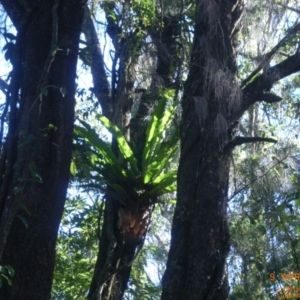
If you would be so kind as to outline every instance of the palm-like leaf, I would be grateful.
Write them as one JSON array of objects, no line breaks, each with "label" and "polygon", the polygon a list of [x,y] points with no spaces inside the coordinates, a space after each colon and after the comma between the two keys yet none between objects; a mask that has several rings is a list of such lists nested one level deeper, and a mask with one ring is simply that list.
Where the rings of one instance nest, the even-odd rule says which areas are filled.
[{"label": "palm-like leaf", "polygon": [[[169,168],[170,162],[174,156],[178,151],[178,143],[179,135],[177,129],[166,143],[163,136],[170,123],[174,114],[175,109],[175,105],[170,105],[168,97],[163,97],[155,109],[147,128],[146,140],[143,152],[141,170],[138,169],[137,159],[132,149],[119,128],[103,116],[97,116],[104,127],[113,135],[117,142],[120,152],[129,164],[129,168],[122,166],[118,159],[107,142],[102,140],[91,126],[82,120],[80,122],[82,126],[75,126],[75,134],[83,138],[90,144],[91,148],[87,164],[92,172],[97,173],[93,176],[93,183],[98,181],[100,185],[107,184],[118,194],[123,201],[131,201],[131,199],[142,199],[157,197],[165,193],[176,191],[176,185],[177,173],[175,170],[164,173],[165,169]],[[72,171],[77,170],[72,163]],[[95,183],[91,184],[95,187]]]},{"label": "palm-like leaf", "polygon": [[142,166],[143,170],[146,170],[148,165],[152,162],[155,157],[162,146],[161,142],[163,139],[163,134],[166,130],[174,114],[175,109],[175,105],[171,105],[168,107],[168,97],[163,97],[158,104],[154,110],[151,120],[148,125],[147,128],[146,141],[143,153],[142,162]]},{"label": "palm-like leaf", "polygon": [[127,159],[130,164],[130,166],[135,173],[138,174],[137,161],[134,155],[132,150],[126,140],[123,134],[116,125],[115,125],[108,119],[104,116],[102,115],[97,117],[106,128],[115,138],[117,141],[120,150],[125,159]]}]

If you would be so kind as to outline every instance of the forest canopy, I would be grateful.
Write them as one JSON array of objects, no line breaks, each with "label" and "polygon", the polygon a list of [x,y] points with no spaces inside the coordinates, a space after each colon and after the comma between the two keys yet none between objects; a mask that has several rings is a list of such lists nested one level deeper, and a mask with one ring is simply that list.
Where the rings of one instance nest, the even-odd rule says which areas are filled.
[{"label": "forest canopy", "polygon": [[109,300],[126,299],[198,300],[299,298],[300,260],[300,145],[299,140],[300,90],[300,4],[295,0],[250,1],[246,0],[160,0],[91,1],[77,0],[0,0],[0,176],[0,299],[105,299]]}]

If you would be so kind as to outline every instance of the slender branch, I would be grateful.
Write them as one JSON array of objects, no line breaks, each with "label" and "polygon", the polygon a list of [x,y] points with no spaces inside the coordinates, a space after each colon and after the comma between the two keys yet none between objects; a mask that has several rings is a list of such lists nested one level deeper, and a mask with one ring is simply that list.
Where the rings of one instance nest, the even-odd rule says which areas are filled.
[{"label": "slender branch", "polygon": [[253,180],[249,182],[240,188],[239,189],[235,189],[235,191],[229,196],[228,201],[229,202],[235,197],[239,194],[245,190],[246,190],[252,185],[259,180],[265,176],[275,167],[281,164],[284,160],[288,158],[289,154],[282,159],[278,161],[274,164],[265,172],[261,175],[257,177]]},{"label": "slender branch", "polygon": [[0,118],[0,148],[1,152],[3,151],[2,147],[3,143],[4,125],[5,120],[8,110],[10,101],[9,92],[7,92],[6,97],[6,99],[5,106]]},{"label": "slender branch", "polygon": [[277,5],[285,8],[300,14],[300,10],[289,6],[283,4],[277,3]]},{"label": "slender branch", "polygon": [[91,47],[91,53],[92,59],[91,68],[93,79],[94,87],[92,91],[94,92],[102,108],[102,112],[106,117],[110,118],[112,112],[110,100],[110,89],[105,69],[105,66],[103,56],[101,49],[100,44],[96,30],[88,7],[86,5],[85,10],[83,24],[82,30],[83,30],[86,40],[87,44]]},{"label": "slender branch", "polygon": [[120,35],[122,30],[121,29],[115,21],[113,17],[112,18],[112,14],[115,8],[115,3],[109,2],[108,1],[105,5],[105,11],[107,23],[107,32],[110,37],[115,48],[117,51],[119,42],[118,39],[118,35]]},{"label": "slender branch", "polygon": [[236,146],[241,145],[247,143],[264,142],[277,143],[278,141],[274,139],[270,138],[258,137],[245,137],[237,136],[229,143],[227,147],[232,148],[233,148]]},{"label": "slender branch", "polygon": [[0,151],[2,148],[3,138],[4,128],[4,124],[5,118],[7,114],[10,100],[9,97],[9,85],[6,81],[1,78],[0,79],[0,89],[6,96],[6,100],[4,108],[0,118]]}]

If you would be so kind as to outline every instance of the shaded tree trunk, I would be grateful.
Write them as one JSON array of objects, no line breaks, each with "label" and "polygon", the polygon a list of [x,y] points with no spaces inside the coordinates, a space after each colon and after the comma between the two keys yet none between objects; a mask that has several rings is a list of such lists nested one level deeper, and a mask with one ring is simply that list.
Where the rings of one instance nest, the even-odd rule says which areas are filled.
[{"label": "shaded tree trunk", "polygon": [[58,229],[63,211],[68,183],[72,146],[75,98],[75,82],[78,47],[85,1],[73,0],[37,1],[27,1],[26,7],[20,6],[21,1],[8,1],[2,0],[2,4],[9,15],[18,31],[13,60],[13,70],[9,97],[10,113],[9,132],[2,151],[0,168],[2,172],[0,200],[0,265],[10,265],[15,271],[12,286],[4,286],[0,291],[0,299],[50,299],[50,295],[55,255],[55,246]]},{"label": "shaded tree trunk", "polygon": [[195,21],[195,33],[189,75],[184,88],[183,107],[183,129],[181,137],[181,154],[178,175],[178,200],[173,221],[171,247],[168,258],[167,269],[164,275],[162,299],[196,299],[227,299],[229,291],[225,266],[226,258],[229,251],[229,237],[228,226],[226,217],[230,154],[232,149],[229,145],[233,138],[233,134],[236,124],[232,118],[240,101],[240,90],[235,76],[236,70],[234,48],[234,31],[231,38],[236,19],[240,13],[240,1],[197,1]]},{"label": "shaded tree trunk", "polygon": [[[227,196],[229,172],[229,159],[233,148],[244,143],[261,142],[277,142],[273,139],[258,137],[247,137],[235,136],[235,132],[239,119],[250,106],[259,101],[274,103],[283,99],[269,92],[275,82],[295,72],[300,70],[300,57],[298,52],[259,75],[257,75],[263,68],[262,64],[240,84],[236,77],[237,70],[235,62],[236,35],[239,28],[238,24],[243,8],[243,1],[237,0],[223,0],[215,1],[197,0],[196,5],[194,38],[188,78],[185,84],[183,100],[183,128],[181,136],[181,154],[178,175],[178,199],[173,222],[171,245],[167,264],[167,268],[163,278],[163,287],[162,300],[188,299],[192,300],[227,299],[229,292],[226,269],[226,259],[229,249],[229,235],[227,221]],[[265,56],[270,59],[283,43],[286,38],[298,29],[299,23]]]}]

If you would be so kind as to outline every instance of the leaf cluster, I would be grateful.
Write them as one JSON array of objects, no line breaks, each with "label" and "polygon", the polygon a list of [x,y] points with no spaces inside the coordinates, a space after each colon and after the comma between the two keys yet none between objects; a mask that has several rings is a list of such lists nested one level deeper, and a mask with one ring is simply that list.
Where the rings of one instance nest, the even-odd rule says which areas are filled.
[{"label": "leaf cluster", "polygon": [[90,280],[96,260],[98,246],[97,239],[97,229],[99,225],[97,221],[100,208],[97,201],[90,203],[80,196],[68,198],[65,207],[65,211],[60,228],[56,249],[56,263],[52,291],[52,299],[63,299],[68,300],[81,299],[85,299],[89,288]]},{"label": "leaf cluster", "polygon": [[13,268],[10,266],[4,265],[6,266],[0,266],[0,288],[5,284],[12,285],[12,280],[14,276],[15,272]]},{"label": "leaf cluster", "polygon": [[94,129],[85,121],[79,120],[81,126],[75,126],[75,138],[76,142],[71,172],[73,175],[78,174],[76,166],[80,167],[83,162],[91,180],[83,187],[104,190],[108,184],[116,195],[118,200],[127,205],[132,206],[138,201],[143,204],[150,205],[156,202],[159,196],[176,190],[177,171],[173,170],[168,170],[171,162],[178,151],[178,141],[179,137],[177,128],[166,138],[165,133],[169,127],[173,117],[176,108],[176,104],[171,102],[172,96],[172,92],[166,92],[163,96],[154,110],[147,128],[146,137],[141,162],[138,162],[137,156],[132,145],[126,140],[124,135],[117,126],[102,115],[98,115],[98,119],[102,124],[112,135],[118,147],[118,153],[116,153],[108,142],[100,138]]}]

